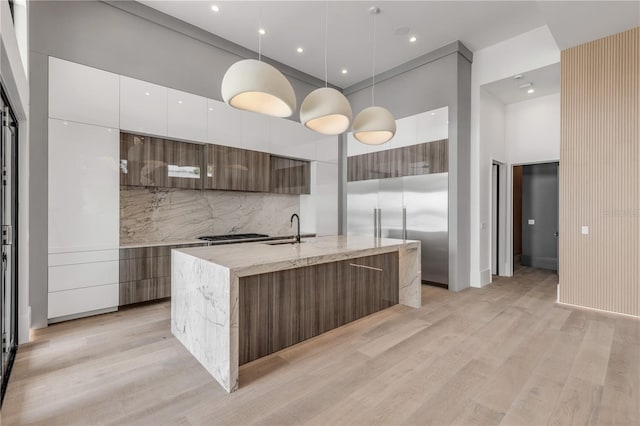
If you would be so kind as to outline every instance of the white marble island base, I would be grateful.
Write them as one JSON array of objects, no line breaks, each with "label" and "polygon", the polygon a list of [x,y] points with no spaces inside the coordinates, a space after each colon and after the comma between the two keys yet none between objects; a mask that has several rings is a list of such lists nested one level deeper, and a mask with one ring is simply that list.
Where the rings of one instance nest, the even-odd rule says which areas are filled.
[{"label": "white marble island base", "polygon": [[371,237],[332,236],[308,239],[297,245],[270,245],[263,243],[249,243],[223,247],[218,246],[181,249],[172,251],[172,281],[171,324],[172,332],[217,381],[230,393],[238,388],[239,348],[239,278],[272,272],[387,253],[398,252],[398,303],[417,308],[421,305],[420,243],[416,241],[407,241],[388,239],[375,239]]}]

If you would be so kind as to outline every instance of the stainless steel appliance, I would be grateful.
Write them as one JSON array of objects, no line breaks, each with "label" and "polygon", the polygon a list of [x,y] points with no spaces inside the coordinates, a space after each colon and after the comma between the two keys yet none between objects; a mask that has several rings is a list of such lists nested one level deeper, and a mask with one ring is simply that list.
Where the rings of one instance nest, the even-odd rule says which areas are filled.
[{"label": "stainless steel appliance", "polygon": [[376,237],[420,240],[422,253],[421,265],[423,282],[429,282],[448,285],[448,173],[439,173],[386,179],[376,179],[352,182],[348,182],[347,217],[347,230],[349,235],[371,235]]}]

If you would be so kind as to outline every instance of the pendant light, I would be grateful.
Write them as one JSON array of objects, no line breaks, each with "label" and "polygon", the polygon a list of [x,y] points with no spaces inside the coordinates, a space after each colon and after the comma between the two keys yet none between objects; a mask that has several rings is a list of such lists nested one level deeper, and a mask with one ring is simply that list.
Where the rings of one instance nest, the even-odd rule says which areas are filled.
[{"label": "pendant light", "polygon": [[283,74],[271,65],[261,61],[261,38],[264,32],[259,28],[258,35],[258,60],[252,59],[240,60],[229,67],[222,80],[221,91],[223,100],[229,105],[235,108],[277,117],[288,117],[296,110],[296,97],[293,87]]},{"label": "pendant light", "polygon": [[396,129],[396,124],[394,116],[385,108],[375,106],[375,72],[376,28],[375,24],[376,20],[376,15],[380,13],[380,9],[376,7],[372,7],[369,11],[373,16],[373,56],[372,79],[372,106],[365,109],[358,114],[354,120],[352,129],[354,136],[359,142],[370,145],[379,145],[387,142],[395,135]]},{"label": "pendant light", "polygon": [[325,71],[325,87],[314,90],[305,98],[301,105],[300,114],[300,120],[303,125],[310,129],[323,134],[330,135],[336,135],[342,133],[347,130],[350,124],[352,116],[352,110],[348,100],[342,93],[335,89],[328,87],[327,66],[327,54],[328,14],[328,0],[325,3],[325,55],[324,59]]}]

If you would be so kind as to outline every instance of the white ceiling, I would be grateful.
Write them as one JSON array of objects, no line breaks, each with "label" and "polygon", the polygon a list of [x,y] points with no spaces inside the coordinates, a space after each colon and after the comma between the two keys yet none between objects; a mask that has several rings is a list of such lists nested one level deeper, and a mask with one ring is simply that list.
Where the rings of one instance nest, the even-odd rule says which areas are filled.
[{"label": "white ceiling", "polygon": [[[372,30],[373,16],[367,11],[373,4],[382,10],[376,18],[376,73],[382,72],[457,40],[461,41],[473,51],[480,49],[541,26],[548,25],[559,46],[565,48],[640,25],[640,2],[636,0],[628,1],[367,1],[328,1],[328,79],[331,83],[344,88],[370,77],[372,70]],[[291,1],[141,0],[140,2],[252,50],[258,51],[258,27],[260,21],[266,33],[262,38],[262,51],[263,55],[324,80],[324,53],[325,1]],[[409,43],[409,36],[417,36],[417,42]],[[216,13],[210,9],[215,4],[221,9]],[[303,54],[295,52],[298,47],[304,48]],[[340,73],[344,67],[348,70],[347,74]]]},{"label": "white ceiling", "polygon": [[[504,104],[510,104],[553,94],[560,92],[560,63],[550,65],[521,74],[522,78],[518,79],[511,77],[496,81],[482,86],[482,88],[489,92]],[[528,93],[528,88],[534,88],[534,93]],[[531,86],[522,88],[520,87],[527,84],[531,82]]]}]

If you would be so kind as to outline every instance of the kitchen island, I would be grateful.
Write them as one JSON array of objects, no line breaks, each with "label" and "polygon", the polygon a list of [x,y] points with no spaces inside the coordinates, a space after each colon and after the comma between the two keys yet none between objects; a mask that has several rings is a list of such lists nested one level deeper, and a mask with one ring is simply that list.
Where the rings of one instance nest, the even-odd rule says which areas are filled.
[{"label": "kitchen island", "polygon": [[415,241],[349,236],[330,236],[307,239],[298,244],[271,242],[177,249],[172,251],[171,302],[171,332],[229,393],[238,388],[238,368],[242,364],[274,352],[398,303],[417,308],[421,305],[420,243]]}]

